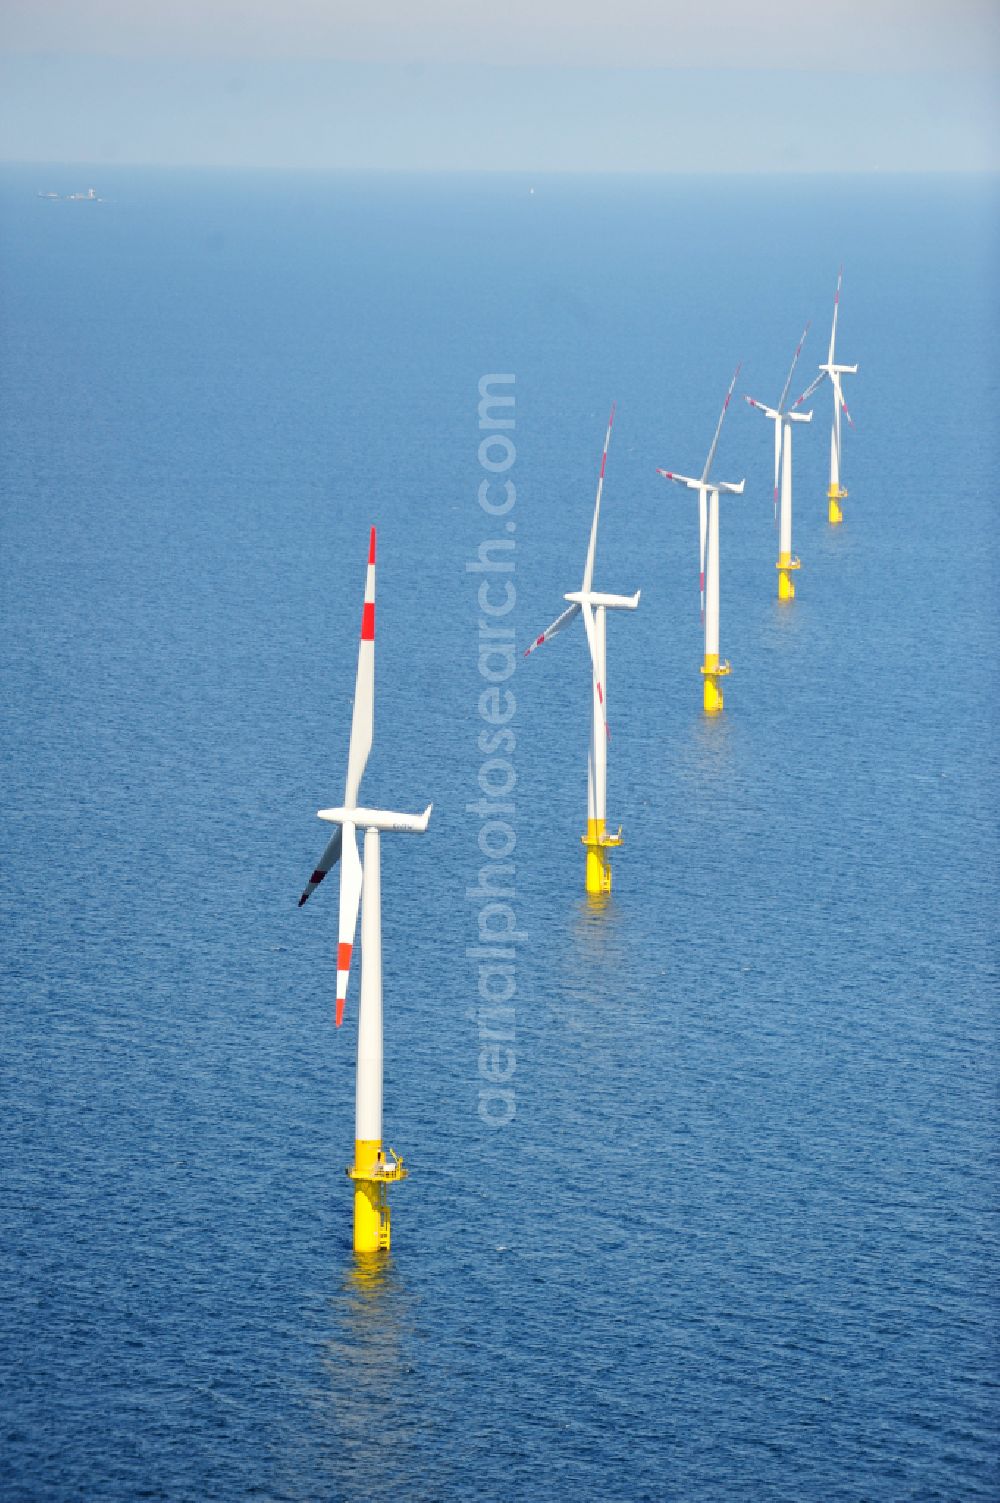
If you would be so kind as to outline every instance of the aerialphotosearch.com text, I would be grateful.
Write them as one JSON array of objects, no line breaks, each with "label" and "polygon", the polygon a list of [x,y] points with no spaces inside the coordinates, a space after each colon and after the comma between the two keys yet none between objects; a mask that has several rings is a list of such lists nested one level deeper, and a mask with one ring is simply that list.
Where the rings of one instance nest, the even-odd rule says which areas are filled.
[{"label": "aerialphotosearch.com text", "polygon": [[478,1115],[487,1126],[501,1127],[511,1123],[517,1110],[513,1080],[516,1070],[516,943],[526,937],[518,928],[515,905],[516,802],[515,735],[516,698],[510,685],[516,666],[515,627],[515,485],[510,473],[516,461],[514,374],[487,374],[479,380],[478,424],[481,436],[477,453],[483,473],[476,498],[492,533],[479,544],[477,557],[466,564],[467,574],[479,578],[477,593],[478,621],[477,662],[481,687],[478,697],[478,750],[483,759],[478,770],[478,795],[465,809],[478,819],[478,882],[465,893],[472,905],[476,942],[466,947],[467,958],[475,963],[477,984],[476,1005],[469,1016],[477,1026]]}]

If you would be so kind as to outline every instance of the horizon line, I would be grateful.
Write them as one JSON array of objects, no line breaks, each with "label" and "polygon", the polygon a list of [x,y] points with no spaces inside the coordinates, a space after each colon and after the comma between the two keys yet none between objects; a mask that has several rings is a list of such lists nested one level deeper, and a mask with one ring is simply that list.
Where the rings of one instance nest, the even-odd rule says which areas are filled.
[{"label": "horizon line", "polygon": [[398,166],[372,163],[363,166],[210,162],[206,163],[75,159],[0,159],[0,167],[39,170],[122,170],[236,172],[324,175],[472,176],[579,177],[802,177],[983,177],[1000,176],[1000,166],[908,167],[904,166],[837,168],[770,167],[766,168],[702,167],[627,167],[605,168],[506,166],[501,167],[437,166]]}]

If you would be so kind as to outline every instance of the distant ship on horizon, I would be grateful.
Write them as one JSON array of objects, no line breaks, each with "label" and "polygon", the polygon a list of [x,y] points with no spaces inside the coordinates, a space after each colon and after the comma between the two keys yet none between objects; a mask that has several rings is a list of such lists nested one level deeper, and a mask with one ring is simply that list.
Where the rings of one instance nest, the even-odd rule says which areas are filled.
[{"label": "distant ship on horizon", "polygon": [[104,201],[97,194],[95,188],[91,187],[84,192],[77,192],[66,195],[61,195],[53,191],[39,191],[37,196],[45,200],[100,202]]}]

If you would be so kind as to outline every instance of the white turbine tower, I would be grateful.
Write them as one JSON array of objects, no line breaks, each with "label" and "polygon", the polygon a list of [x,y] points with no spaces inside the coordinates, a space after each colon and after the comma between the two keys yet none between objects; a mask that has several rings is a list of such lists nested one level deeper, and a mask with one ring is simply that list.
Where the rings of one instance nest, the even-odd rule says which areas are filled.
[{"label": "white turbine tower", "polygon": [[720,679],[731,672],[729,661],[720,662],[719,649],[719,492],[743,494],[745,479],[736,484],[710,481],[710,473],[725,417],[741,366],[738,365],[730,383],[701,479],[696,479],[658,468],[657,474],[698,492],[700,535],[700,586],[702,613],[705,627],[704,661],[701,671],[703,678],[703,702],[705,713],[714,714],[724,709]]},{"label": "white turbine tower", "polygon": [[[338,825],[299,900],[300,908],[338,860],[341,866],[335,1021],[338,1028],[342,1022],[359,908],[363,898],[361,933],[362,953],[356,1082],[355,1163],[346,1171],[354,1183],[354,1248],[360,1252],[373,1252],[390,1246],[390,1221],[385,1185],[406,1175],[402,1162],[392,1150],[387,1157],[382,1147],[383,1047],[380,895],[380,836],[383,831],[423,833],[427,828],[432,806],[418,816],[358,806],[357,799],[373,740],[376,531],[371,532],[345,790],[343,806],[319,811],[318,818]],[[364,829],[364,859],[358,858],[357,828]]]},{"label": "white turbine tower", "polygon": [[633,596],[620,596],[595,592],[592,587],[599,516],[608,449],[615,413],[613,404],[604,443],[591,530],[581,589],[563,596],[571,605],[526,649],[525,658],[559,632],[577,616],[582,614],[592,665],[592,708],[590,745],[588,757],[588,814],[587,833],[581,839],[586,848],[586,891],[593,895],[610,893],[612,877],[609,850],[621,844],[621,827],[613,837],[606,830],[607,708],[606,661],[606,610],[611,609],[633,610],[638,606],[640,591]]},{"label": "white turbine tower", "polygon": [[774,466],[774,504],[777,519],[779,512],[779,475],[780,484],[779,555],[776,566],[778,573],[778,596],[780,600],[792,600],[796,594],[791,572],[800,568],[800,560],[792,555],[792,422],[811,422],[812,413],[798,413],[786,409],[785,405],[795,369],[809,328],[807,323],[795,352],[777,407],[772,409],[751,396],[745,396],[749,405],[763,412],[775,425]]},{"label": "white turbine tower", "polygon": [[853,422],[843,396],[841,381],[842,375],[856,373],[859,366],[835,363],[835,344],[843,270],[841,266],[838,276],[829,349],[827,362],[819,367],[819,375],[793,405],[797,407],[807,400],[827,378],[832,383],[834,408],[831,441],[830,479],[828,491],[828,521],[835,525],[844,521],[841,503],[848,493],[841,485],[841,408],[852,428]]}]

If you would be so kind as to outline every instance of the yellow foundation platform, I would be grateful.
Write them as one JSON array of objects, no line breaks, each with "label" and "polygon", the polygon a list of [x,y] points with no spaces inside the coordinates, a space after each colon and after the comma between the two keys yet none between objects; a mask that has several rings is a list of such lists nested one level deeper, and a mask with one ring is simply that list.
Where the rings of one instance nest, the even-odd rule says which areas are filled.
[{"label": "yellow foundation platform", "polygon": [[622,845],[621,826],[615,835],[607,834],[604,820],[588,820],[588,833],[580,838],[587,850],[586,867],[586,890],[589,895],[610,894],[612,883],[612,871],[608,852],[613,848]]},{"label": "yellow foundation platform", "polygon": [[798,570],[801,566],[800,559],[787,553],[779,555],[776,567],[779,572],[778,589],[778,600],[786,601],[794,599],[795,595],[794,581],[791,576],[793,571]]},{"label": "yellow foundation platform", "polygon": [[828,489],[828,520],[831,525],[837,525],[843,522],[843,513],[840,502],[848,496],[847,490],[832,484]]},{"label": "yellow foundation platform", "polygon": [[721,712],[724,706],[724,702],[720,679],[730,674],[731,666],[728,661],[720,662],[718,655],[711,654],[706,656],[701,671],[703,678],[703,705],[706,714],[715,714]]},{"label": "yellow foundation platform", "polygon": [[355,1140],[355,1164],[344,1171],[354,1183],[354,1251],[365,1252],[389,1251],[391,1239],[391,1218],[386,1196],[387,1184],[406,1178],[408,1172],[393,1149],[387,1155],[378,1141]]}]

